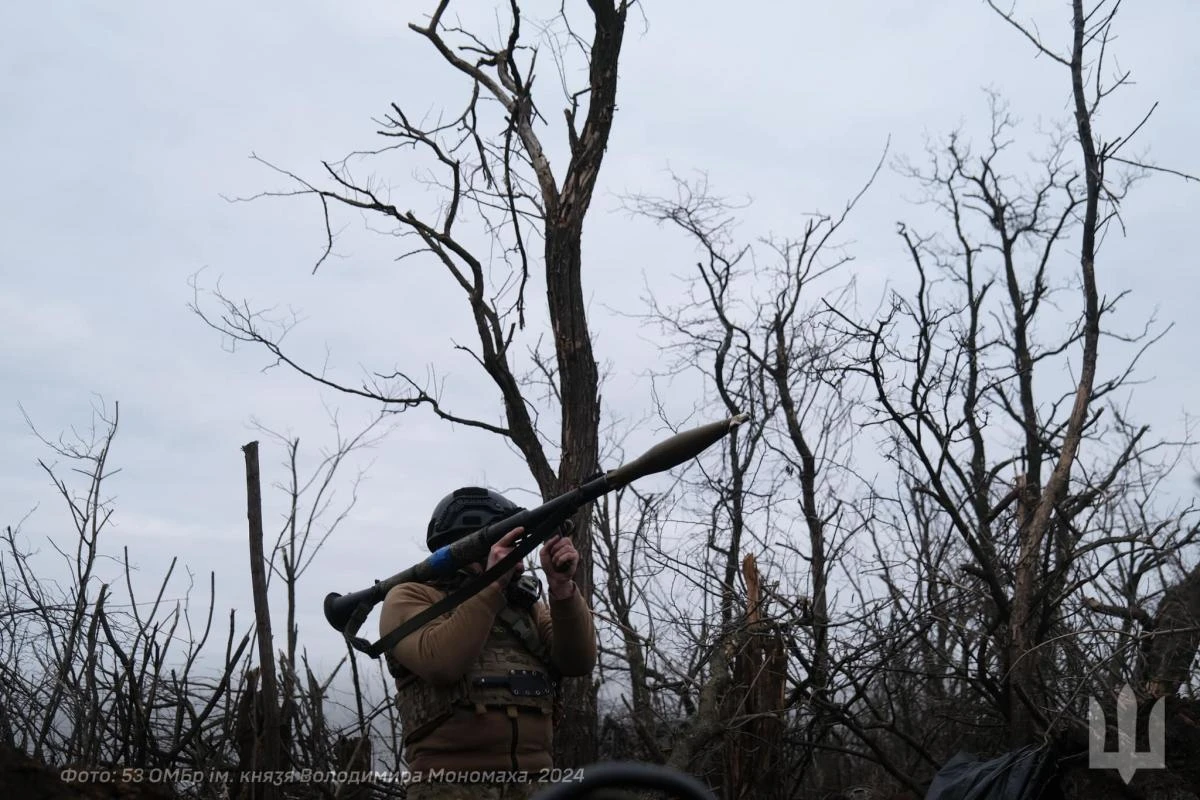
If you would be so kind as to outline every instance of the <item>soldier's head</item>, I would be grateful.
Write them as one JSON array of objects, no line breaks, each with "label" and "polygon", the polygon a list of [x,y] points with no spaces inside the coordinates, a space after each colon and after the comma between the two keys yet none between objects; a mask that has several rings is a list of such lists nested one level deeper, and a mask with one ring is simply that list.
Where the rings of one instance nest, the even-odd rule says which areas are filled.
[{"label": "soldier's head", "polygon": [[427,530],[427,546],[432,552],[494,522],[508,517],[522,509],[497,492],[478,487],[463,487],[442,498],[434,509]]}]

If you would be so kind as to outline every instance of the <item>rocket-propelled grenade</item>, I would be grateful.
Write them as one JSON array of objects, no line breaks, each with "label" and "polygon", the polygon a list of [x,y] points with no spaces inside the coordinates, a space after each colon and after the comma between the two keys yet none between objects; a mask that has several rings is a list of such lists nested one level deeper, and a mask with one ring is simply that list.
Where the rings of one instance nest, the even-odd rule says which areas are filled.
[{"label": "rocket-propelled grenade", "polygon": [[611,470],[606,474],[611,490],[619,488],[647,475],[665,471],[694,458],[728,434],[736,427],[749,419],[749,414],[742,413],[728,419],[708,424],[676,434],[668,439],[655,445],[634,461]]},{"label": "rocket-propelled grenade", "polygon": [[538,529],[543,540],[552,536],[557,526],[548,524],[555,520],[564,522],[585,505],[606,493],[627,485],[640,478],[668,470],[697,456],[750,418],[742,413],[723,420],[678,433],[652,447],[633,461],[609,471],[533,509],[522,510],[439,549],[423,561],[366,589],[346,595],[331,593],[325,598],[324,611],[330,625],[350,638],[364,621],[371,607],[382,600],[391,588],[402,583],[427,581],[452,574],[465,565],[486,560],[492,546],[514,528],[524,527],[528,533]]}]

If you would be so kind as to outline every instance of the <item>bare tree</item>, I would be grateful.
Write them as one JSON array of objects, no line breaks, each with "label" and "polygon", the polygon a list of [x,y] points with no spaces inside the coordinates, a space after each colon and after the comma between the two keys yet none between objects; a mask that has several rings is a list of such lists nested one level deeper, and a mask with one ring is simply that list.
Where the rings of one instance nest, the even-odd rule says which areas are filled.
[{"label": "bare tree", "polygon": [[255,426],[284,448],[286,481],[273,481],[273,487],[283,493],[287,500],[287,510],[266,562],[268,572],[267,581],[276,576],[283,582],[286,613],[286,644],[281,659],[281,729],[289,734],[296,726],[296,694],[302,685],[296,669],[299,631],[296,622],[296,592],[301,577],[307,572],[323,545],[352,511],[358,499],[358,487],[364,473],[361,468],[350,481],[348,499],[339,503],[337,478],[344,463],[355,451],[376,446],[387,434],[384,416],[377,416],[356,433],[344,433],[337,414],[330,412],[330,420],[335,438],[333,448],[321,448],[317,463],[309,470],[301,466],[300,437],[282,434],[259,423]]},{"label": "bare tree", "polygon": [[[348,715],[351,725],[329,726],[325,711],[330,687],[346,661],[340,662],[322,682],[308,668],[305,654],[305,679],[298,671],[299,630],[296,623],[296,601],[299,579],[307,572],[323,545],[355,507],[362,468],[349,480],[349,498],[339,498],[340,474],[351,455],[378,444],[386,435],[386,416],[377,415],[354,434],[345,432],[336,412],[329,412],[334,444],[318,450],[314,466],[306,465],[299,438],[255,423],[255,427],[283,448],[285,480],[271,483],[285,498],[283,519],[272,545],[262,556],[261,588],[256,580],[256,609],[271,610],[267,589],[272,578],[281,579],[287,627],[284,647],[278,658],[278,691],[273,691],[263,667],[275,661],[267,658],[244,675],[234,735],[238,745],[240,767],[257,771],[272,752],[269,733],[277,729],[279,756],[293,769],[297,764],[332,765],[340,771],[359,765],[364,769],[373,765],[373,739],[395,737],[398,720],[392,715],[385,680],[381,697],[372,705],[357,669],[353,669],[353,706]],[[312,788],[330,798],[343,795],[332,785],[314,784]],[[378,730],[374,721],[383,716],[383,730]],[[249,787],[253,797],[263,787]],[[399,764],[389,761],[389,766],[398,771]]]},{"label": "bare tree", "polygon": [[[177,565],[173,559],[151,602],[141,601],[133,585],[133,568],[127,550],[116,562],[121,572],[103,581],[103,567],[112,560],[101,544],[113,512],[105,481],[114,474],[109,459],[119,420],[119,404],[110,413],[104,405],[94,410],[91,430],[53,441],[39,436],[49,450],[72,467],[66,478],[56,463],[39,461],[64,501],[72,519],[74,538],[50,537],[49,544],[65,563],[70,581],[62,589],[45,574],[34,553],[21,545],[20,528],[6,527],[0,563],[4,592],[0,621],[6,654],[0,700],[6,742],[42,761],[58,764],[131,764],[146,768],[225,767],[227,753],[219,725],[229,706],[230,687],[237,665],[249,642],[248,633],[238,638],[232,612],[220,670],[215,678],[199,674],[198,662],[214,628],[215,576],[209,575],[210,598],[202,628],[194,628],[188,589],[182,599],[165,598]],[[113,579],[125,582],[122,598]]]},{"label": "bare tree", "polygon": [[[695,508],[695,514],[713,519],[707,546],[716,560],[702,584],[710,587],[720,625],[694,633],[697,647],[711,654],[703,670],[697,707],[672,748],[671,763],[686,766],[703,751],[707,739],[724,737],[727,754],[721,779],[727,796],[786,797],[803,790],[827,790],[837,783],[835,763],[820,754],[845,711],[837,700],[845,681],[838,673],[830,581],[856,531],[864,525],[863,505],[847,502],[858,483],[849,470],[850,408],[837,354],[850,340],[830,325],[837,320],[828,309],[850,298],[850,286],[836,281],[849,258],[834,240],[866,187],[836,216],[812,215],[796,239],[769,238],[755,245],[737,243],[732,229],[736,207],[710,193],[706,181],[677,180],[674,198],[632,197],[628,205],[636,213],[678,228],[696,243],[700,256],[688,300],[666,307],[651,296],[649,318],[679,350],[679,367],[699,371],[724,409],[748,409],[758,421],[740,440],[730,439],[724,470],[705,469],[701,480],[686,486],[693,494],[712,499],[712,508]],[[785,749],[793,730],[802,741],[790,752]],[[804,532],[800,542],[790,534],[796,528]]]},{"label": "bare tree", "polygon": [[[516,0],[509,3],[508,33],[493,44],[448,20],[450,0],[441,0],[426,24],[409,26],[435,49],[449,69],[468,79],[471,87],[462,112],[448,122],[426,125],[415,120],[395,102],[380,124],[389,150],[412,150],[433,165],[432,185],[446,194],[440,211],[429,217],[393,205],[377,181],[356,179],[350,160],[323,164],[326,187],[283,171],[299,188],[270,194],[314,196],[321,203],[328,240],[318,268],[333,249],[331,215],[336,208],[364,211],[391,227],[390,233],[417,241],[409,255],[424,254],[443,266],[465,296],[478,337],[478,349],[460,345],[494,382],[504,410],[502,422],[468,418],[452,412],[434,387],[401,371],[376,375],[360,387],[341,384],[292,358],[282,347],[283,332],[267,324],[259,314],[218,294],[219,316],[196,310],[211,325],[237,340],[261,345],[280,362],[326,386],[381,402],[390,411],[426,406],[442,419],[489,431],[510,441],[523,458],[544,499],[579,483],[597,469],[600,412],[597,369],[584,302],[581,236],[613,123],[619,60],[629,3],[625,0],[590,0],[590,41],[577,32],[564,8],[557,21],[567,42],[555,51],[585,60],[588,76],[585,87],[566,89],[565,132],[569,156],[557,177],[538,126],[543,121],[533,92],[539,45],[527,43],[526,24]],[[525,324],[526,283],[537,258],[531,246],[539,238],[554,352],[553,365],[533,345],[529,350],[529,374],[522,374],[514,347]],[[561,764],[577,764],[591,760],[596,721],[594,688],[585,678],[568,681],[565,701],[574,711],[564,720],[556,746]],[[557,469],[553,466],[546,431],[540,427],[527,387],[540,379],[552,388],[549,412],[559,418]],[[587,598],[593,593],[590,510],[583,509],[575,520],[575,542],[582,558],[576,580]],[[473,227],[494,245],[512,271],[493,279],[491,258],[473,245]]]},{"label": "bare tree", "polygon": [[[942,515],[969,553],[968,571],[987,600],[987,628],[998,664],[979,651],[980,674],[1001,673],[994,697],[1013,744],[1029,742],[1038,729],[1045,730],[1076,690],[1060,686],[1059,656],[1072,646],[1064,606],[1103,571],[1103,561],[1087,558],[1092,552],[1134,542],[1163,552],[1191,539],[1166,538],[1167,529],[1102,531],[1097,510],[1112,502],[1128,471],[1167,444],[1146,442],[1146,428],[1131,424],[1117,402],[1142,352],[1161,336],[1150,327],[1129,336],[1101,323],[1112,315],[1121,296],[1103,298],[1094,272],[1098,243],[1107,226],[1119,221],[1119,208],[1139,170],[1119,171],[1119,165],[1138,166],[1116,155],[1131,137],[1102,142],[1092,124],[1103,99],[1127,82],[1127,73],[1105,82],[1104,58],[1118,4],[1100,3],[1089,10],[1075,0],[1069,53],[1060,55],[1005,12],[1000,13],[1034,40],[1041,52],[1066,69],[1074,99],[1075,125],[1052,136],[1038,176],[1005,175],[1005,159],[1014,141],[1014,123],[1001,102],[993,96],[988,145],[977,155],[957,133],[932,152],[928,167],[905,167],[951,224],[948,236],[921,235],[901,223],[899,233],[919,281],[912,296],[896,294],[881,321],[846,325],[862,346],[860,362],[851,368],[873,384],[873,414],[891,430],[892,458],[904,476],[903,515]],[[1107,378],[1098,377],[1101,333],[1139,347],[1132,361]],[[1070,239],[1079,253],[1076,279],[1057,277]],[[1068,304],[1069,285],[1077,286],[1077,317],[1055,318],[1056,308]],[[1069,370],[1070,385],[1057,390]],[[1065,327],[1057,340],[1048,332]]]},{"label": "bare tree", "polygon": [[[147,602],[135,586],[135,564],[127,549],[114,557],[103,543],[115,509],[108,490],[119,405],[95,409],[91,429],[54,440],[39,437],[56,459],[39,461],[66,505],[74,534],[46,537],[52,553],[64,561],[60,571],[24,542],[21,525],[7,527],[0,537],[0,647],[5,657],[0,672],[0,742],[7,760],[10,750],[37,753],[36,763],[131,770],[122,780],[158,785],[148,796],[161,797],[162,781],[170,782],[179,798],[257,797],[265,786],[259,782],[239,783],[241,771],[262,768],[267,701],[260,689],[261,669],[248,667],[252,631],[242,632],[231,610],[225,637],[217,631],[215,574],[209,574],[207,606],[198,625],[192,599],[192,577],[180,588],[178,561],[174,559]],[[338,505],[336,472],[351,453],[378,440],[379,418],[355,435],[344,435],[334,422],[338,440],[309,474],[297,440],[283,436],[289,466],[284,521],[264,568],[283,577],[291,637],[279,657],[281,754],[289,767],[322,772],[374,767],[373,740],[396,739],[399,725],[387,696],[385,671],[365,677],[377,686],[358,686],[348,708],[331,689],[341,665],[318,680],[298,644],[294,604],[297,583],[324,540],[354,504],[354,492]],[[330,781],[289,787],[303,797],[352,797],[353,791]],[[230,780],[199,783],[169,777],[179,771],[228,774]],[[382,766],[399,771],[404,765],[384,753]],[[376,796],[396,796],[401,786],[381,787]],[[380,700],[365,700],[368,687]]]},{"label": "bare tree", "polygon": [[[1119,154],[1129,135],[1103,144],[1090,127],[1101,101],[1127,79],[1105,82],[1103,58],[1116,8],[1103,2],[1086,12],[1075,3],[1070,56],[1054,59],[1069,68],[1076,123],[1052,134],[1036,175],[1022,176],[1010,165],[1017,127],[998,98],[992,97],[990,137],[979,154],[958,133],[931,150],[928,166],[901,165],[948,222],[946,235],[921,234],[902,224],[899,237],[916,273],[915,291],[893,293],[878,320],[859,322],[851,306],[834,299],[807,313],[799,299],[837,258],[820,254],[839,221],[820,217],[798,242],[773,242],[783,267],[772,273],[729,235],[734,209],[709,197],[702,186],[680,183],[675,199],[634,198],[633,210],[685,230],[700,246],[697,291],[688,305],[653,312],[667,333],[688,345],[687,362],[712,353],[719,368],[758,374],[759,409],[778,416],[765,441],[798,483],[809,547],[802,554],[812,572],[807,617],[813,648],[790,648],[791,692],[786,705],[801,753],[824,750],[834,771],[852,759],[869,760],[915,791],[911,776],[934,769],[965,738],[986,749],[1025,741],[1063,721],[1076,725],[1085,696],[1130,675],[1141,643],[1156,693],[1170,693],[1187,676],[1196,648],[1192,583],[1184,555],[1197,538],[1193,506],[1166,507],[1154,490],[1190,443],[1153,440],[1125,406],[1139,357],[1164,334],[1153,323],[1127,334],[1109,322],[1122,296],[1103,298],[1094,273],[1098,243],[1109,226],[1119,224],[1120,203],[1147,166]],[[830,469],[849,475],[850,459],[836,458],[838,424],[884,432],[884,453],[899,473],[895,492],[870,486],[873,510],[840,519],[829,512],[853,497],[818,479]],[[732,692],[725,655],[703,648],[710,656],[703,687]],[[1132,347],[1132,359],[1112,372],[1098,356],[1102,335]],[[781,289],[739,304],[734,287],[762,285],[764,273],[779,276]],[[827,588],[836,564],[850,589],[838,623]],[[868,533],[870,556],[840,549],[832,531]],[[1168,628],[1154,633],[1155,618],[1139,608],[1172,583],[1157,615]],[[733,518],[719,526],[722,545],[740,540]],[[864,387],[868,402],[857,408],[838,401]],[[1130,619],[1116,631],[1103,620],[1115,608]],[[1079,261],[1074,278],[1064,275],[1068,248]],[[660,611],[658,617],[687,628],[686,617]],[[764,483],[752,491],[780,500]]]}]

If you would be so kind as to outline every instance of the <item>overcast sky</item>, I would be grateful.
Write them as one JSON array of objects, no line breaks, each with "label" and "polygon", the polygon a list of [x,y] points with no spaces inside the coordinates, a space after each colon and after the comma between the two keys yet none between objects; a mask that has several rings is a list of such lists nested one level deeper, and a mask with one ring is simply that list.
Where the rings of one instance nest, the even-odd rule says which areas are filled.
[{"label": "overcast sky", "polygon": [[[121,403],[121,427],[111,460],[122,471],[108,483],[116,510],[104,549],[127,547],[150,583],[176,554],[198,577],[217,570],[218,614],[232,606],[250,620],[242,444],[261,438],[264,483],[283,479],[281,448],[251,428],[251,420],[300,436],[304,452],[331,442],[326,408],[337,408],[346,431],[365,423],[377,410],[282,370],[264,372],[266,354],[228,345],[187,310],[190,276],[258,306],[294,307],[306,320],[289,338],[296,352],[352,384],[366,369],[420,373],[436,362],[457,410],[496,419],[496,395],[451,340],[471,341],[470,319],[446,276],[428,264],[392,261],[403,245],[365,231],[362,219],[345,214],[336,258],[311,275],[324,235],[318,206],[310,199],[226,202],[284,184],[249,155],[313,176],[321,163],[376,144],[373,121],[394,101],[422,115],[447,97],[457,106],[462,87],[408,25],[433,7],[399,2],[68,2],[7,3],[0,13],[0,142],[6,185],[0,196],[0,443],[0,524],[12,524],[37,507],[22,529],[31,544],[69,541],[70,520],[35,461],[50,454],[29,432],[18,402],[46,435],[87,423],[95,396]],[[606,412],[633,420],[652,402],[644,372],[661,357],[654,337],[620,315],[639,311],[644,281],[669,299],[695,258],[688,242],[620,210],[620,194],[667,190],[667,171],[705,170],[715,191],[753,199],[742,228],[747,236],[797,233],[807,211],[838,208],[866,180],[889,138],[891,154],[919,156],[926,138],[986,123],[985,86],[1001,92],[1032,130],[1039,120],[1068,120],[1068,78],[976,0],[855,0],[742,4],[674,0],[631,14],[624,48],[616,121],[585,237],[585,280],[601,358],[611,362]],[[447,490],[468,483],[531,488],[529,474],[501,442],[413,411],[392,420],[390,436],[350,466],[369,467],[355,508],[302,585],[302,642],[317,656],[337,653],[340,644],[319,615],[324,593],[359,589],[420,559],[428,511]],[[1121,317],[1134,327],[1150,312],[1177,326],[1146,360],[1137,410],[1167,436],[1196,403],[1200,284],[1194,256],[1200,186],[1162,176],[1139,186],[1124,208],[1129,237],[1107,241],[1098,274],[1103,293],[1134,289]],[[1124,132],[1155,102],[1160,103],[1140,142],[1157,164],[1197,173],[1200,3],[1189,0],[1126,4],[1112,51],[1135,80],[1098,122],[1106,139]],[[907,270],[895,221],[914,218],[912,186],[885,171],[846,228],[860,283],[875,292]],[[1029,0],[1018,5],[1060,47],[1068,40],[1069,2]],[[541,85],[548,140],[562,148],[556,82],[548,69]],[[397,196],[425,193],[402,171],[384,176]],[[282,511],[277,494],[268,494],[268,527]],[[648,425],[630,440],[646,444],[658,433]]]}]

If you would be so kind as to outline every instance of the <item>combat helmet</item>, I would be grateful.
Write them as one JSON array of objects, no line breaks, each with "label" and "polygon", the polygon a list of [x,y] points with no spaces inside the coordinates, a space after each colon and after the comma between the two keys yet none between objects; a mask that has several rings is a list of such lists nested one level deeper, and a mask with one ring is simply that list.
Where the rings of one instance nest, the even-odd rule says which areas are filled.
[{"label": "combat helmet", "polygon": [[442,498],[434,508],[427,530],[427,544],[431,552],[455,541],[463,536],[501,519],[523,510],[499,493],[480,487],[463,487]]}]

